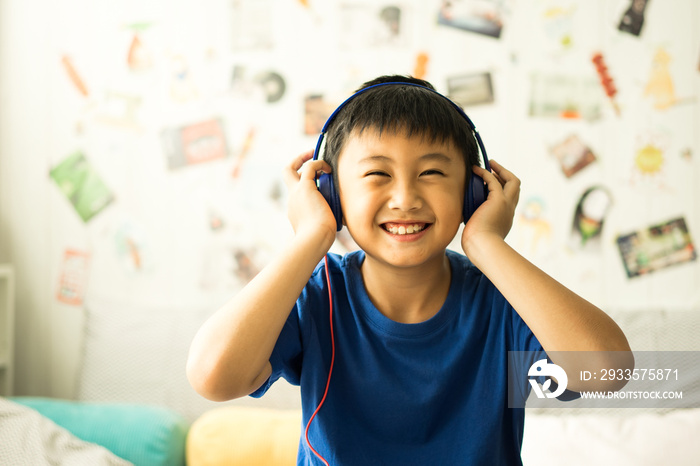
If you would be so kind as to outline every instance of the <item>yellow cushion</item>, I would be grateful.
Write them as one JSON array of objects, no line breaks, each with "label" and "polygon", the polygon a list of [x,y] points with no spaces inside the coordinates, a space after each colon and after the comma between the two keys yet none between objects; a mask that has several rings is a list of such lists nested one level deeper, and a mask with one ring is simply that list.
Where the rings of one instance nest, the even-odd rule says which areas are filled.
[{"label": "yellow cushion", "polygon": [[196,420],[190,428],[187,439],[186,454],[188,466],[237,465],[243,466],[288,465],[295,465],[301,429],[301,410],[281,410],[236,406],[226,406],[208,411]]}]

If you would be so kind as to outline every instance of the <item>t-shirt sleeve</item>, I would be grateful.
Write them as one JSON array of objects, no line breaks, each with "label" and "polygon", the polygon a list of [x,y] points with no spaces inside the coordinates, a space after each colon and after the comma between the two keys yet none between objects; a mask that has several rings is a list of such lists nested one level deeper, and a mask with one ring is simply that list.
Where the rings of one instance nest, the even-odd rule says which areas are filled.
[{"label": "t-shirt sleeve", "polygon": [[301,369],[302,351],[302,345],[303,339],[301,322],[299,316],[299,307],[297,302],[288,317],[278,338],[270,358],[270,362],[272,367],[272,372],[269,378],[257,390],[250,394],[251,397],[258,398],[264,395],[273,383],[281,377],[288,381],[290,384],[299,385]]}]

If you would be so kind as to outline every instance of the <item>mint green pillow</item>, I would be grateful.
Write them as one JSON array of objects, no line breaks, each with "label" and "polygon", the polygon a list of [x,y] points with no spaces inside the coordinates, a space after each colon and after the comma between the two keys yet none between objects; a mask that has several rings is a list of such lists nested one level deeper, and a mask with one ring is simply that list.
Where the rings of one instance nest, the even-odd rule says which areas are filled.
[{"label": "mint green pillow", "polygon": [[98,444],[108,449],[116,455],[138,466],[185,466],[185,447],[189,424],[180,414],[168,409],[149,405],[113,403],[94,403],[34,397],[11,397],[10,400],[36,410],[40,413],[82,440]]}]

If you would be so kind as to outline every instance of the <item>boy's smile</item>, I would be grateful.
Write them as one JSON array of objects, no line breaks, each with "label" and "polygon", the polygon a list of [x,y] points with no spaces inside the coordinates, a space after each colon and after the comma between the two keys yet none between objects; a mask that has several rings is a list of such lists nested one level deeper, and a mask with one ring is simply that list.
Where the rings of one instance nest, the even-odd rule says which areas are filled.
[{"label": "boy's smile", "polygon": [[463,156],[452,144],[435,141],[421,135],[406,136],[402,131],[385,131],[381,134],[369,127],[361,133],[353,132],[347,141],[339,158],[337,167],[338,185],[345,224],[356,242],[366,252],[366,259],[397,267],[413,267],[435,260],[443,261],[445,249],[455,236],[461,222],[466,176],[466,166]]}]

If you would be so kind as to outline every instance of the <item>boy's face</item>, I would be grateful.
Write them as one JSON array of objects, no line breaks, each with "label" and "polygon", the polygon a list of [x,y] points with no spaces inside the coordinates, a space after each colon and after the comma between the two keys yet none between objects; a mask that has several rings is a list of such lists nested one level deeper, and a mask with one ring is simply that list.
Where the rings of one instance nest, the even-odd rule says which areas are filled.
[{"label": "boy's face", "polygon": [[398,267],[418,266],[432,260],[443,260],[446,247],[453,239],[461,223],[467,168],[462,154],[451,144],[430,141],[420,135],[408,137],[401,132],[383,132],[380,138],[378,131],[368,127],[360,134],[353,132],[346,142],[337,162],[338,187],[345,223],[354,240],[365,252],[367,257]]}]

